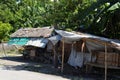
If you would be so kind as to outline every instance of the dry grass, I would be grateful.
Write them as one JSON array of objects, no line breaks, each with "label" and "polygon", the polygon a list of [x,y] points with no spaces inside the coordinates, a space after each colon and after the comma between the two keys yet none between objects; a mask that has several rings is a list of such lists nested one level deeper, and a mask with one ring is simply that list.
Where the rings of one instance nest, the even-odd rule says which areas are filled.
[{"label": "dry grass", "polygon": [[18,56],[22,54],[18,54],[20,53],[16,50],[5,50],[5,53],[4,51],[0,51],[0,57],[11,56]]}]

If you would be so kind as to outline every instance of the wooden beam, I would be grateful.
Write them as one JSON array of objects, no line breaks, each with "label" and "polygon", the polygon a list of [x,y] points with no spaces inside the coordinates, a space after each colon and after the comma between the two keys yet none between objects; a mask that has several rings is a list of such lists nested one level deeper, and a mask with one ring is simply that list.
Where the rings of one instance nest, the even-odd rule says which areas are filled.
[{"label": "wooden beam", "polygon": [[94,42],[98,43],[102,45],[106,45],[105,44],[108,46],[114,47],[114,46],[107,42],[105,42],[100,40],[94,39],[84,38],[86,39],[82,39],[84,40]]},{"label": "wooden beam", "polygon": [[105,80],[107,80],[107,56],[108,58],[107,53],[107,44],[105,42]]},{"label": "wooden beam", "polygon": [[63,74],[64,64],[64,40],[63,38],[62,45],[62,64],[61,71]]}]

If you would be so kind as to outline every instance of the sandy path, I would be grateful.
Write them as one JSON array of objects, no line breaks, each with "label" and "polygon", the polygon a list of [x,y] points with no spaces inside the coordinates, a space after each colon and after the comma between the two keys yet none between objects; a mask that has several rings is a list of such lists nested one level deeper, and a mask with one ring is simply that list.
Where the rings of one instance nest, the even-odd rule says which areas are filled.
[{"label": "sandy path", "polygon": [[21,70],[21,71],[7,70],[0,70],[0,80],[71,80],[69,79],[58,76],[45,74],[32,72],[28,71]]},{"label": "sandy path", "polygon": [[[70,80],[61,76],[59,76],[48,74],[42,73],[38,72],[40,73],[29,71],[22,69],[24,66],[23,67],[19,65],[26,65],[29,63],[24,62],[20,62],[11,60],[4,59],[0,59],[0,80]],[[15,70],[14,69],[13,67],[15,66],[19,66],[16,68],[20,68]],[[31,65],[34,65],[34,63],[29,64]]]}]

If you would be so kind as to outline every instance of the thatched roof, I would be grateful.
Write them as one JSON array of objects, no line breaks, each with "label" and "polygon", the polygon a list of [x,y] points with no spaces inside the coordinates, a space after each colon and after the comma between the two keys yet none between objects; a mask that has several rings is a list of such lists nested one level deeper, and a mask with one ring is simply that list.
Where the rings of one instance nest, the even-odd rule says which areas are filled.
[{"label": "thatched roof", "polygon": [[53,30],[53,28],[47,27],[44,27],[40,28],[22,28],[18,30],[12,34],[11,35],[10,37],[47,37],[51,36],[51,34]]}]

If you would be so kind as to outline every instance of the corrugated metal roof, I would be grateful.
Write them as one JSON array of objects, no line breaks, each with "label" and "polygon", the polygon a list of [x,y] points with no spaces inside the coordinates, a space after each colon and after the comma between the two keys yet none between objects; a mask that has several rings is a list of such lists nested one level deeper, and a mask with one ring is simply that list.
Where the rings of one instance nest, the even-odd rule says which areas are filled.
[{"label": "corrugated metal roof", "polygon": [[48,40],[44,38],[32,38],[27,42],[28,43],[24,45],[29,46],[33,46],[42,48],[46,48],[45,47],[48,42]]},{"label": "corrugated metal roof", "polygon": [[11,38],[8,43],[10,45],[21,45],[22,46],[26,44],[29,40],[29,38],[24,38],[20,37],[22,38]]},{"label": "corrugated metal roof", "polygon": [[60,35],[57,35],[53,36],[47,39],[52,42],[53,46],[54,45],[60,40],[61,40],[62,37]]},{"label": "corrugated metal roof", "polygon": [[89,41],[93,40],[91,41],[96,42],[94,41],[101,42],[97,44],[104,43],[102,45],[106,44],[106,43],[112,47],[116,48],[120,50],[120,42],[118,39],[117,41],[115,40],[106,38],[93,35],[85,33],[77,32],[70,32],[59,30],[55,30],[56,32],[57,33],[62,36],[62,40],[63,38],[65,42],[71,42],[78,41],[82,39],[84,39]]},{"label": "corrugated metal roof", "polygon": [[53,28],[47,27],[44,27],[40,28],[22,28],[13,33],[10,37],[47,37],[51,36],[51,34],[53,30]]}]

